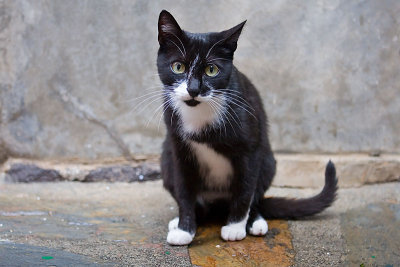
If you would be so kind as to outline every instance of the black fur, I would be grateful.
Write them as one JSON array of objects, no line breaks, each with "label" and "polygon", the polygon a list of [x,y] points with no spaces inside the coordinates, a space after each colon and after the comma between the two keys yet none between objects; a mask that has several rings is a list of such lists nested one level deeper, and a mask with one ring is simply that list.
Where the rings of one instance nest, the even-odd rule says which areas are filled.
[{"label": "black fur", "polygon": [[[326,169],[325,186],[321,193],[311,198],[297,200],[281,198],[264,198],[264,193],[270,186],[276,170],[276,164],[268,138],[267,119],[259,93],[245,75],[238,71],[232,63],[234,53],[237,47],[237,42],[245,22],[229,30],[218,33],[190,33],[182,30],[170,13],[162,11],[159,18],[159,34],[158,38],[160,46],[158,53],[157,64],[159,75],[167,93],[179,79],[179,75],[172,73],[171,64],[177,60],[189,66],[199,54],[198,66],[188,79],[188,90],[194,90],[194,94],[206,96],[212,91],[216,94],[223,94],[227,92],[217,88],[228,88],[233,91],[236,102],[232,100],[225,103],[228,113],[233,114],[225,118],[228,122],[223,125],[209,125],[199,132],[191,134],[182,134],[182,121],[179,115],[170,104],[168,93],[164,98],[166,109],[164,115],[167,133],[163,148],[161,163],[162,175],[165,187],[175,199],[179,207],[179,228],[193,234],[196,229],[196,218],[203,214],[197,199],[199,194],[210,189],[206,187],[204,180],[199,170],[199,164],[188,142],[190,140],[206,144],[228,159],[233,167],[233,176],[228,190],[231,194],[231,198],[217,202],[226,208],[228,224],[243,220],[250,206],[249,226],[259,214],[266,218],[298,218],[315,214],[330,206],[335,198],[337,183],[334,164],[329,162]],[[204,68],[212,62],[220,68],[218,76],[211,78],[204,75]]]}]

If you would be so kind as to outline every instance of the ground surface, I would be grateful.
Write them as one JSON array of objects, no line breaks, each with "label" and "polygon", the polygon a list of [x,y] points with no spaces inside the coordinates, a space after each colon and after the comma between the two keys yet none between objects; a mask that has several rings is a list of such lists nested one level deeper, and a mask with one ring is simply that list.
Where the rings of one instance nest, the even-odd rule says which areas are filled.
[{"label": "ground surface", "polygon": [[[240,242],[224,242],[219,237],[219,226],[215,225],[200,228],[192,244],[188,247],[172,247],[165,243],[168,221],[177,215],[176,206],[172,199],[162,188],[160,181],[139,183],[95,183],[89,184],[75,182],[19,184],[0,184],[0,266],[117,266],[121,265],[146,266],[188,266],[192,265],[207,266],[346,266],[398,266],[400,262],[400,183],[391,183],[343,189],[339,191],[338,201],[324,213],[306,220],[292,221],[277,220],[269,222],[269,232],[265,238],[248,237]],[[274,187],[267,194],[299,197],[311,195],[317,190],[279,188]]]}]

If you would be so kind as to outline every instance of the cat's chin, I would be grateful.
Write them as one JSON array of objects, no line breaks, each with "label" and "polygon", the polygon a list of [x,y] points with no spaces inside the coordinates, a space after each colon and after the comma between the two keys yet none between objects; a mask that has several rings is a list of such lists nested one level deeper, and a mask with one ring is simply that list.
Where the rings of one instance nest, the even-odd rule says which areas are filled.
[{"label": "cat's chin", "polygon": [[188,106],[193,107],[194,107],[201,103],[201,102],[198,101],[194,99],[192,99],[184,101]]}]

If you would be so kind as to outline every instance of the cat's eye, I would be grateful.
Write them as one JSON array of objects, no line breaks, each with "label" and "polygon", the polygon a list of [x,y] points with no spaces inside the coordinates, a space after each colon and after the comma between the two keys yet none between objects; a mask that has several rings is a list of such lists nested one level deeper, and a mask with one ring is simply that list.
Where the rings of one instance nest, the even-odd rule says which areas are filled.
[{"label": "cat's eye", "polygon": [[214,77],[219,73],[219,69],[218,68],[215,64],[211,64],[209,65],[205,68],[205,72],[207,76]]},{"label": "cat's eye", "polygon": [[176,74],[181,74],[185,72],[185,65],[183,63],[179,62],[174,62],[171,66],[172,71]]}]

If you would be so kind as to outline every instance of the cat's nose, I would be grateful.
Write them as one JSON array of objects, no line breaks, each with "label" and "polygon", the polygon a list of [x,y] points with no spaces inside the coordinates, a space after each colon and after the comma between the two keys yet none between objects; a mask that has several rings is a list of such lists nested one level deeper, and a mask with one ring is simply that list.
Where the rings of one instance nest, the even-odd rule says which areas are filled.
[{"label": "cat's nose", "polygon": [[189,83],[187,89],[188,92],[191,97],[195,97],[199,95],[200,91],[200,84],[198,80],[193,78],[192,78]]},{"label": "cat's nose", "polygon": [[187,90],[188,92],[191,97],[195,97],[199,95],[200,90],[196,88],[188,88]]}]

